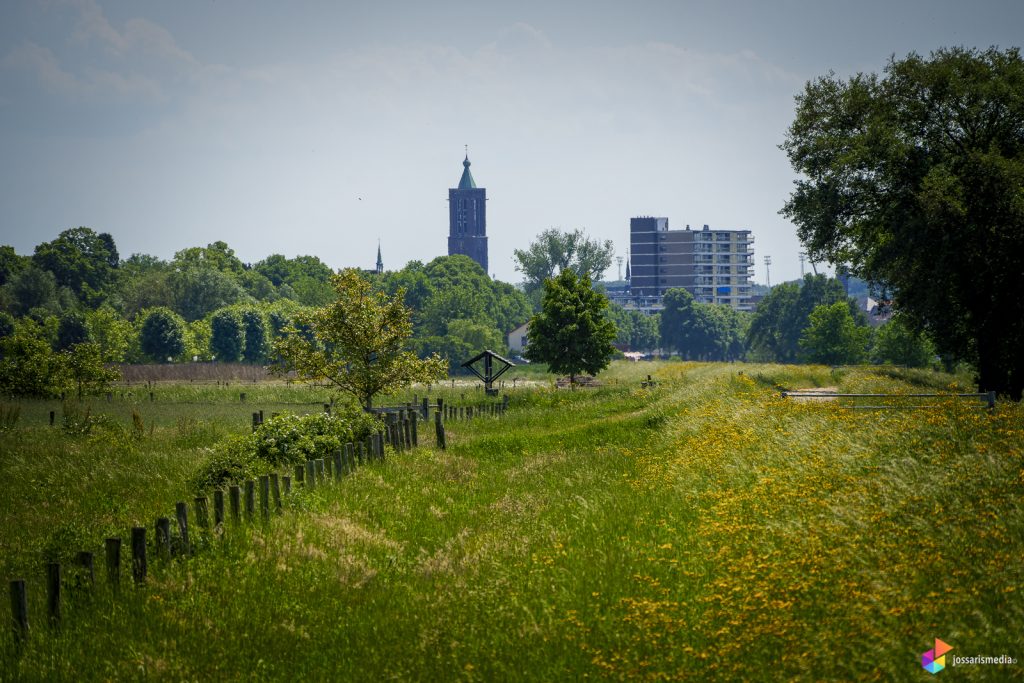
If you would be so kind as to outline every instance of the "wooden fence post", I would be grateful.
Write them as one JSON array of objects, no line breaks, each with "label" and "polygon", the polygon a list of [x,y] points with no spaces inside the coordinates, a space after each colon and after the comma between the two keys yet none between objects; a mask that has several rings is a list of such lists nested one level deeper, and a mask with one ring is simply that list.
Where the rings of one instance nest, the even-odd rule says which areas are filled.
[{"label": "wooden fence post", "polygon": [[155,528],[155,539],[157,556],[165,560],[170,557],[171,550],[170,541],[170,520],[166,517],[161,517],[156,519]]},{"label": "wooden fence post", "polygon": [[255,482],[252,480],[245,480],[245,509],[246,521],[252,522],[255,514]]},{"label": "wooden fence post", "polygon": [[176,503],[176,515],[182,551],[187,556],[191,556],[191,548],[188,525],[188,509],[185,502],[180,501]]},{"label": "wooden fence post", "polygon": [[79,585],[82,579],[84,577],[86,584],[91,588],[95,583],[94,554],[89,551],[79,551],[76,556],[76,563],[80,570]]},{"label": "wooden fence post", "polygon": [[332,456],[333,473],[335,481],[340,482],[343,474],[343,455],[341,450],[337,449]]},{"label": "wooden fence post", "polygon": [[132,527],[131,532],[132,560],[132,569],[134,581],[137,585],[145,584],[147,571],[146,546],[146,531],[145,527]]},{"label": "wooden fence post", "polygon": [[120,581],[120,569],[121,547],[122,542],[120,538],[107,538],[105,541],[105,552],[107,575],[108,582],[115,594],[118,592]]},{"label": "wooden fence post", "polygon": [[259,425],[259,412],[252,412],[252,431],[255,432]]},{"label": "wooden fence post", "polygon": [[197,524],[200,528],[204,529],[208,528],[209,523],[208,514],[208,499],[205,497],[196,497],[194,500],[196,512],[196,518]]},{"label": "wooden fence post", "polygon": [[282,508],[281,493],[279,477],[277,473],[270,473],[270,482],[274,504],[275,509],[279,512]]},{"label": "wooden fence post", "polygon": [[269,521],[270,515],[270,479],[268,475],[263,475],[259,477],[260,487],[260,498],[261,514],[264,521]]},{"label": "wooden fence post", "polygon": [[307,460],[305,466],[306,484],[307,488],[311,490],[315,488],[316,482],[315,464],[313,460]]},{"label": "wooden fence post", "polygon": [[344,445],[344,450],[345,466],[348,472],[353,473],[356,467],[355,458],[355,452],[354,443],[349,442]]},{"label": "wooden fence post", "polygon": [[50,624],[55,628],[59,628],[61,623],[61,565],[58,563],[47,563],[47,608]]},{"label": "wooden fence post", "polygon": [[229,492],[230,506],[233,522],[236,524],[240,522],[241,518],[241,490],[239,486],[235,484],[229,486]]},{"label": "wooden fence post", "polygon": [[446,437],[444,424],[441,411],[435,412],[435,429],[437,446],[444,451],[446,448]]},{"label": "wooden fence post", "polygon": [[283,493],[286,496],[291,494],[291,486],[292,480],[291,476],[285,475],[282,477]]},{"label": "wooden fence post", "polygon": [[421,407],[421,411],[420,415],[423,420],[429,420],[429,401],[427,397],[423,397]]},{"label": "wooden fence post", "polygon": [[358,458],[358,464],[361,465],[365,462],[366,450],[366,446],[365,442],[360,442],[359,444],[357,456]]},{"label": "wooden fence post", "polygon": [[223,526],[224,520],[224,492],[220,489],[214,490],[214,528]]},{"label": "wooden fence post", "polygon": [[10,594],[13,623],[15,633],[15,637],[19,642],[25,639],[29,628],[26,584],[23,579],[19,579],[10,581]]},{"label": "wooden fence post", "polygon": [[410,414],[411,438],[411,447],[418,447],[418,413],[414,411]]},{"label": "wooden fence post", "polygon": [[295,479],[296,485],[304,485],[304,479],[305,465],[297,465],[295,468]]}]

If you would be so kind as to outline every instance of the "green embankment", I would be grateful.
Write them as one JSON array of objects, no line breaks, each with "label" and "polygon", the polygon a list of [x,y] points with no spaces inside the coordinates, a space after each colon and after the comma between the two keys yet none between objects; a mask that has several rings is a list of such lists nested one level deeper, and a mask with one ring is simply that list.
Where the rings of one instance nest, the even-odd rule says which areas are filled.
[{"label": "green embankment", "polygon": [[[99,588],[69,593],[60,632],[46,628],[42,562],[89,546],[101,557],[103,537],[172,513],[174,500],[192,500],[185,483],[220,437],[247,429],[247,411],[303,401],[299,390],[253,387],[244,406],[231,391],[204,393],[201,403],[139,403],[145,427],[137,434],[124,405],[94,402],[128,426],[71,436],[45,426],[46,405],[24,404],[22,426],[0,439],[0,473],[8,492],[0,501],[0,553],[5,581],[21,575],[29,581],[31,630],[19,653],[9,630],[0,633],[0,679],[267,679],[563,680],[587,677],[711,680],[767,679],[910,680],[921,676],[920,655],[940,637],[960,655],[1014,655],[1017,667],[962,667],[952,673],[963,679],[1007,679],[1024,668],[1024,501],[1024,409],[1007,403],[990,414],[969,401],[943,400],[930,410],[856,411],[833,401],[799,403],[779,397],[778,388],[832,386],[851,391],[916,391],[946,386],[949,377],[923,374],[904,379],[854,370],[835,377],[827,368],[711,364],[616,364],[602,388],[582,390],[516,389],[504,418],[448,423],[448,451],[426,447],[363,466],[340,484],[294,495],[269,524],[229,526],[223,539],[199,536],[195,558],[152,564],[148,586],[111,599],[98,566]],[[642,390],[639,379],[650,371],[659,384]],[[308,391],[308,409],[323,400],[323,392]]]}]

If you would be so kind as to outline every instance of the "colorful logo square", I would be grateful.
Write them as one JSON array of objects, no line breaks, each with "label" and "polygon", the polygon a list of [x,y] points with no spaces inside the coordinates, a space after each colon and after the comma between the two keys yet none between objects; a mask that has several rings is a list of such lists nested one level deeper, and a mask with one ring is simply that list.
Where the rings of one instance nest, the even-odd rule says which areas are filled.
[{"label": "colorful logo square", "polygon": [[937,673],[945,668],[945,659],[944,655],[954,648],[936,637],[935,642],[935,647],[925,652],[921,655],[921,659],[922,667],[931,674]]}]

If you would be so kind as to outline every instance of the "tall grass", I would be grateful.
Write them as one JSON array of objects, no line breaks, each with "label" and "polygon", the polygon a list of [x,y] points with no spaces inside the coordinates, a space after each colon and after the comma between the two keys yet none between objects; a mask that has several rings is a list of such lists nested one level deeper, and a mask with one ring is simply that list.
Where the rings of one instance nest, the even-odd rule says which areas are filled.
[{"label": "tall grass", "polygon": [[[961,653],[1024,656],[1021,543],[1024,539],[1024,413],[1002,403],[993,415],[961,401],[946,400],[935,410],[864,413],[833,402],[803,404],[782,399],[777,388],[828,386],[909,391],[903,380],[856,369],[836,377],[826,368],[695,364],[620,364],[599,390],[517,390],[505,418],[448,423],[448,451],[426,447],[362,467],[337,486],[297,493],[270,523],[231,529],[223,539],[201,538],[197,557],[157,566],[149,585],[111,600],[105,588],[72,597],[61,632],[45,628],[38,560],[58,517],[78,525],[79,542],[96,544],[108,531],[166,514],[207,447],[232,429],[189,413],[140,441],[95,443],[41,427],[21,428],[0,447],[3,479],[34,496],[0,501],[5,574],[28,573],[34,629],[19,653],[6,633],[0,678],[344,680],[663,679],[718,680],[909,680],[922,675],[919,656],[939,636]],[[950,673],[969,680],[1010,678],[1017,669],[967,666]],[[657,386],[641,390],[638,380],[654,367]]]}]

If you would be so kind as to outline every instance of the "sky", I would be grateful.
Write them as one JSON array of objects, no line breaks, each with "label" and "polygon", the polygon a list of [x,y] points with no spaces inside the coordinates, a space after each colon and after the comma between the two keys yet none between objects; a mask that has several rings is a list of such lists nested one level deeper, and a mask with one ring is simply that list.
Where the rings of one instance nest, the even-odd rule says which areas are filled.
[{"label": "sky", "polygon": [[[487,189],[490,270],[499,280],[519,282],[513,256],[545,228],[582,229],[592,238],[614,241],[617,256],[626,256],[631,216],[668,216],[671,228],[751,229],[755,240],[755,282],[765,283],[764,255],[772,256],[770,279],[775,283],[800,276],[799,245],[793,225],[778,214],[796,178],[779,146],[792,119],[795,98],[807,81],[831,72],[843,77],[882,70],[890,57],[951,46],[1009,48],[1024,43],[1024,3],[1017,1],[886,0],[613,1],[395,2],[191,0],[179,2],[80,0],[4,0],[0,6],[0,242],[24,254],[68,228],[83,226],[112,234],[123,257],[141,252],[169,259],[181,249],[223,239],[248,264],[274,253],[317,256],[332,267],[373,267],[379,240],[386,270],[447,254],[447,189],[458,185],[466,145],[477,185]],[[617,278],[615,262],[605,276]]]}]

